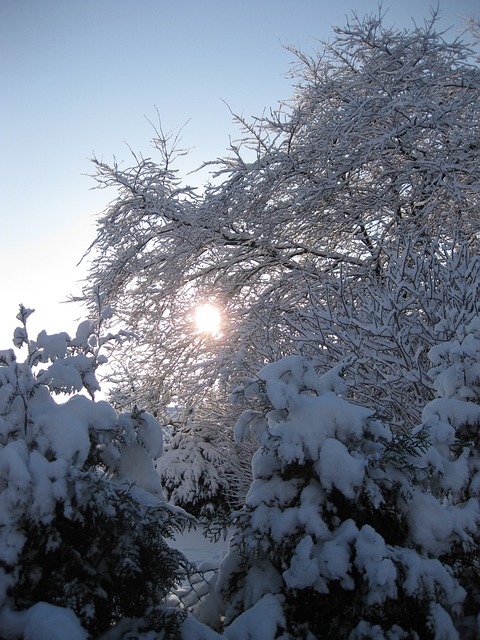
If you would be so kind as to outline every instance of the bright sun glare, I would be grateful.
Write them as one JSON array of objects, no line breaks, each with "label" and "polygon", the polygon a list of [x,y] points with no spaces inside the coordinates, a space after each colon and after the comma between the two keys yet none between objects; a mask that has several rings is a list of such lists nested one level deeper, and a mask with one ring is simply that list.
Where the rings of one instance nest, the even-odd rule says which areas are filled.
[{"label": "bright sun glare", "polygon": [[220,311],[216,306],[206,303],[197,307],[195,311],[195,324],[198,331],[202,333],[207,333],[215,336],[219,331],[221,320]]}]

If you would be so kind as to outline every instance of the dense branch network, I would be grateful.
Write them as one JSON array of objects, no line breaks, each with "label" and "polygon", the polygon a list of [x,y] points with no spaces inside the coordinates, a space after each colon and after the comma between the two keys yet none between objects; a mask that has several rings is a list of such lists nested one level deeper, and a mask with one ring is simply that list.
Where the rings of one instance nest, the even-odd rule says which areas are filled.
[{"label": "dense branch network", "polygon": [[[480,74],[473,49],[436,31],[437,14],[423,25],[404,31],[385,28],[383,16],[353,17],[314,58],[292,49],[297,58],[294,97],[275,111],[251,121],[236,118],[243,130],[241,142],[232,144],[230,157],[217,163],[213,181],[200,197],[190,187],[181,187],[168,159],[173,152],[159,135],[161,163],[137,157],[134,167],[124,170],[95,161],[100,185],[117,188],[117,198],[98,222],[98,236],[92,247],[92,278],[117,309],[127,326],[141,337],[143,345],[124,365],[135,371],[135,387],[152,410],[160,399],[198,397],[203,385],[229,378],[233,384],[265,363],[292,352],[316,357],[323,367],[354,349],[361,365],[372,370],[358,393],[383,398],[384,409],[394,416],[407,403],[429,395],[432,388],[425,375],[420,346],[436,322],[446,289],[433,292],[435,278],[448,287],[447,276],[438,275],[458,249],[476,255],[480,173],[478,162]],[[222,336],[213,341],[192,333],[192,308],[201,300],[214,300],[223,311]],[[398,363],[401,374],[395,397],[384,385],[390,363]],[[403,277],[408,271],[412,290],[406,291]]]}]

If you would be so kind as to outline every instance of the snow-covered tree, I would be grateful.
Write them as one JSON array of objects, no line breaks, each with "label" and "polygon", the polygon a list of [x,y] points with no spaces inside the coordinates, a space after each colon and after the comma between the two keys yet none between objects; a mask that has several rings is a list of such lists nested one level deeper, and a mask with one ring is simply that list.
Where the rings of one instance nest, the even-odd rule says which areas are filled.
[{"label": "snow-covered tree", "polygon": [[165,495],[170,502],[181,507],[203,521],[220,520],[228,520],[230,513],[242,504],[248,488],[243,480],[250,477],[249,470],[252,452],[252,446],[234,443],[226,430],[194,424],[189,428],[188,421],[186,427],[179,428],[166,443],[164,453],[156,465]]},{"label": "snow-covered tree", "polygon": [[163,637],[176,637],[182,618],[181,612],[167,603],[171,590],[190,566],[182,554],[168,545],[166,539],[189,524],[189,516],[165,502],[155,464],[163,451],[162,428],[151,415],[137,409],[120,415],[105,401],[95,401],[94,396],[99,387],[95,373],[97,367],[104,359],[99,350],[106,342],[125,338],[124,334],[101,336],[101,325],[110,310],[101,307],[98,323],[82,322],[74,338],[65,333],[49,335],[43,330],[34,341],[28,337],[27,322],[31,310],[21,306],[14,338],[15,349],[0,350],[0,636],[11,638],[36,637],[34,626],[44,617],[42,629],[51,618],[51,637],[60,637],[54,625],[59,625],[65,637],[85,640],[87,633],[95,637],[118,623],[125,632],[156,630]]},{"label": "snow-covered tree", "polygon": [[236,515],[236,529],[227,555],[221,565],[215,592],[201,614],[213,624],[214,614],[223,615],[224,633],[229,640],[273,640],[277,638],[459,638],[456,627],[461,621],[465,591],[448,564],[439,557],[461,543],[474,550],[471,537],[478,524],[478,507],[454,513],[422,486],[421,453],[429,447],[422,435],[396,435],[368,409],[349,402],[340,395],[346,390],[343,377],[348,361],[318,378],[312,363],[298,356],[289,356],[264,368],[244,389],[251,396],[254,391],[267,410],[244,412],[236,426],[236,436],[241,439],[254,433],[261,445],[253,459],[254,478],[243,509]]},{"label": "snow-covered tree", "polygon": [[[397,279],[410,260],[435,259],[440,239],[452,249],[478,234],[478,152],[480,72],[468,44],[436,32],[436,15],[408,31],[386,27],[383,15],[352,18],[312,59],[294,50],[298,63],[293,73],[295,85],[293,99],[268,115],[249,122],[239,119],[244,132],[240,142],[232,145],[230,158],[215,164],[216,182],[200,197],[187,187],[182,188],[173,170],[167,137],[159,133],[153,144],[163,155],[161,164],[137,156],[131,169],[96,161],[98,184],[116,189],[118,197],[98,221],[98,237],[93,244],[92,278],[115,304],[130,329],[142,337],[143,348],[128,354],[129,370],[140,374],[135,391],[149,410],[168,403],[172,396],[185,398],[222,376],[252,374],[262,365],[292,352],[317,357],[322,352],[339,357],[351,349],[334,330],[343,306],[356,306],[374,281],[377,287],[392,276],[392,259],[399,264]],[[224,315],[221,335],[215,341],[191,335],[194,306],[205,300],[216,301]],[[411,352],[407,352],[405,366],[417,379],[402,389],[408,396],[385,401],[386,411],[417,402],[425,374]],[[403,349],[392,340],[395,355],[380,349],[366,353],[371,370],[377,372]],[[412,281],[411,288],[421,291],[421,283]]]},{"label": "snow-covered tree", "polygon": [[[478,162],[480,73],[477,46],[438,32],[436,14],[408,30],[387,27],[384,15],[354,16],[312,58],[292,49],[296,61],[293,98],[265,116],[249,121],[237,117],[242,129],[240,142],[232,144],[229,158],[213,164],[215,180],[199,197],[188,187],[182,187],[172,167],[175,148],[160,131],[154,142],[162,162],[136,156],[132,168],[95,161],[99,186],[117,189],[117,198],[98,220],[97,237],[93,244],[91,278],[115,305],[128,329],[141,336],[141,347],[120,353],[117,396],[130,405],[135,397],[150,411],[159,411],[173,399],[191,410],[190,423],[205,424],[200,415],[205,388],[235,386],[246,375],[252,376],[264,365],[292,353],[315,359],[324,370],[353,351],[358,356],[350,377],[357,402],[374,406],[393,428],[418,424],[424,404],[435,397],[426,353],[435,344],[434,327],[442,318],[442,306],[467,272],[462,264],[478,252],[480,167]],[[212,301],[222,310],[222,331],[214,338],[194,332],[193,319],[196,304]],[[223,413],[210,412],[211,427],[225,426]]]},{"label": "snow-covered tree", "polygon": [[[351,391],[357,402],[374,407],[393,427],[416,426],[420,421],[424,405],[436,395],[434,385],[428,373],[430,366],[428,352],[438,341],[437,327],[449,316],[464,318],[466,313],[475,312],[480,291],[480,264],[475,241],[447,242],[431,238],[426,242],[412,236],[385,253],[386,259],[381,279],[372,274],[363,279],[352,282],[347,272],[327,288],[325,298],[316,297],[313,312],[303,315],[300,325],[305,336],[314,335],[317,327],[328,347],[320,351],[323,367],[327,366],[332,357],[341,358],[346,351],[357,354],[357,360],[350,369]],[[319,350],[308,349],[318,357]]]},{"label": "snow-covered tree", "polygon": [[[465,536],[455,548],[448,547],[444,552],[467,592],[466,608],[465,637],[478,637],[480,633],[480,464],[480,314],[478,293],[473,287],[470,306],[461,314],[455,309],[446,309],[445,318],[437,327],[439,342],[428,352],[433,367],[430,372],[438,396],[426,406],[423,413],[423,428],[428,434],[430,445],[422,458],[433,479],[432,486],[434,492],[450,512],[462,514],[466,520],[476,513],[477,529]],[[449,513],[442,523],[443,535],[458,525],[458,520],[453,519]],[[427,510],[419,525],[427,530],[430,514]]]}]

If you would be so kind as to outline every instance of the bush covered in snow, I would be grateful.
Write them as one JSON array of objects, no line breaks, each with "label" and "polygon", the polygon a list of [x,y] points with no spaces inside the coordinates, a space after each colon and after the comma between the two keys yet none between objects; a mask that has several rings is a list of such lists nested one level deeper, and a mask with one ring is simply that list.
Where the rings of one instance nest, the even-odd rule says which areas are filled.
[{"label": "bush covered in snow", "polygon": [[222,445],[218,442],[212,442],[213,430],[196,427],[191,429],[181,429],[176,432],[166,446],[166,451],[158,465],[158,470],[164,491],[171,502],[184,508],[191,514],[203,519],[209,520],[214,517],[227,517],[229,513],[228,493],[229,485],[228,462],[228,457],[232,456],[230,450],[222,454]]},{"label": "bush covered in snow", "polygon": [[[472,637],[480,637],[480,418],[480,321],[477,297],[473,297],[471,306],[465,308],[461,314],[454,310],[445,314],[445,319],[436,327],[440,342],[430,350],[429,357],[433,366],[430,372],[438,397],[426,406],[423,413],[423,423],[430,445],[423,455],[423,463],[429,471],[432,492],[442,501],[443,510],[420,505],[418,511],[417,526],[422,536],[434,535],[435,547],[452,565],[466,591],[464,633],[470,632]],[[457,545],[445,544],[445,539],[457,538]]]},{"label": "bush covered in snow", "polygon": [[[193,421],[187,420],[175,429],[170,438],[166,439],[164,452],[157,464],[157,468],[165,495],[170,502],[183,508],[207,524],[215,520],[216,525],[227,522],[233,510],[240,508],[243,503],[251,478],[248,472],[251,462],[252,446],[233,442],[233,433],[229,433],[223,428],[215,428],[208,424],[199,423],[196,415]],[[228,422],[230,417],[226,409],[224,421]]]},{"label": "bush covered in snow", "polygon": [[202,614],[213,622],[215,613],[224,616],[225,634],[229,640],[273,640],[277,638],[458,638],[455,626],[461,619],[466,592],[446,559],[461,544],[473,551],[472,537],[479,523],[478,501],[462,509],[444,503],[430,492],[422,456],[430,446],[422,429],[416,434],[395,435],[368,409],[350,403],[341,396],[345,388],[342,376],[349,362],[318,378],[311,363],[298,356],[290,356],[261,370],[257,381],[250,380],[248,394],[255,391],[268,410],[243,414],[237,425],[237,437],[244,438],[253,432],[261,444],[253,460],[254,479],[243,508],[238,514],[230,549],[221,566],[215,592]]},{"label": "bush covered in snow", "polygon": [[[102,359],[98,352],[102,342],[97,330],[100,323],[83,322],[73,340],[65,333],[50,335],[43,331],[34,342],[28,338],[27,319],[31,311],[21,307],[14,342],[17,348],[0,351],[0,627],[4,638],[21,638],[43,605],[46,618],[64,620],[63,638],[86,638],[86,632],[95,636],[120,622],[125,630],[125,619],[132,619],[131,628],[164,631],[163,637],[173,637],[182,618],[178,610],[166,605],[170,591],[190,567],[183,555],[169,546],[165,540],[188,524],[189,516],[164,502],[154,463],[162,454],[162,430],[153,417],[139,410],[118,415],[107,402],[92,399],[99,386],[94,372]],[[55,637],[53,628],[42,637]],[[25,350],[26,360],[18,360]],[[83,388],[89,395],[79,393]]]}]

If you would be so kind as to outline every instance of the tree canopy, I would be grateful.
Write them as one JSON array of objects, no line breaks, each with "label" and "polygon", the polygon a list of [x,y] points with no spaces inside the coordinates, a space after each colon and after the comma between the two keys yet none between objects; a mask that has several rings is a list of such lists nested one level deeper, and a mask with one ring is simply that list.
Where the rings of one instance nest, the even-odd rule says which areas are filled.
[{"label": "tree canopy", "polygon": [[[374,397],[391,419],[403,422],[407,405],[413,423],[418,418],[422,401],[432,397],[432,387],[425,374],[425,345],[432,345],[431,330],[441,319],[441,305],[451,286],[452,259],[460,277],[465,279],[477,247],[480,168],[478,162],[480,72],[475,51],[464,42],[437,31],[437,15],[410,30],[389,29],[382,14],[351,18],[313,58],[295,50],[294,95],[278,109],[251,121],[240,118],[240,141],[232,144],[228,158],[214,162],[214,180],[201,195],[181,185],[171,164],[177,150],[160,130],[153,143],[162,161],[137,156],[129,169],[95,160],[97,182],[118,192],[112,204],[98,220],[97,237],[90,249],[92,258],[91,277],[133,332],[141,336],[141,346],[122,357],[123,400],[133,393],[152,411],[171,400],[198,405],[205,387],[213,383],[234,385],[264,364],[293,352],[314,357],[323,368],[352,351],[358,356],[354,386],[362,397]],[[222,313],[221,335],[214,339],[194,332],[192,320],[195,305],[205,301],[217,303]]]}]

